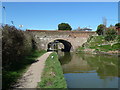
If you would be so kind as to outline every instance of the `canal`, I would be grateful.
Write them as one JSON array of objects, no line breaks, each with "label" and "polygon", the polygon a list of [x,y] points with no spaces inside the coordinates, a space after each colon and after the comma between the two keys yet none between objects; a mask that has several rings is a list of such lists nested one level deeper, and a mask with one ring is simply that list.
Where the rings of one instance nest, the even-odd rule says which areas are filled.
[{"label": "canal", "polygon": [[120,78],[118,74],[118,57],[116,56],[101,55],[97,55],[87,54],[71,52],[72,53],[64,52],[58,52],[59,60],[62,66],[64,74],[64,76],[66,80],[68,88],[118,88],[118,79]]}]

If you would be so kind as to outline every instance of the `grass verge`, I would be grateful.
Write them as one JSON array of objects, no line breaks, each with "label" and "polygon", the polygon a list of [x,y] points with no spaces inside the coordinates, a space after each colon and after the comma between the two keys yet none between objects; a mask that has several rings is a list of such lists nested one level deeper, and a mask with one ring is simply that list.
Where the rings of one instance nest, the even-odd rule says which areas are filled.
[{"label": "grass verge", "polygon": [[22,74],[27,70],[27,66],[28,68],[39,56],[43,55],[46,51],[44,50],[40,50],[42,51],[35,51],[31,52],[31,54],[27,56],[26,56],[22,59],[25,59],[23,61],[25,62],[20,61],[19,63],[15,63],[11,68],[10,70],[3,70],[2,73],[2,79],[3,79],[2,83],[2,87],[3,89],[7,89],[11,88],[11,84],[13,84],[17,81],[18,77],[19,79],[21,75],[22,77]]},{"label": "grass verge", "polygon": [[45,67],[41,78],[42,78],[41,82],[38,83],[38,87],[41,88],[67,88],[66,82],[64,78],[63,72],[59,61],[58,62],[58,57],[56,53],[55,52],[51,54],[50,55],[47,59],[45,63]]}]

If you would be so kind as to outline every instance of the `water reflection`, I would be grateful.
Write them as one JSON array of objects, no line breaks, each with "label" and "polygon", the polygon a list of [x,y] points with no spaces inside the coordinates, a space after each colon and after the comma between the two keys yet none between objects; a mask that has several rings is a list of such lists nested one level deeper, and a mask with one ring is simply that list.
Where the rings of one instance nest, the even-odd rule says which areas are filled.
[{"label": "water reflection", "polygon": [[70,62],[72,58],[72,56],[70,52],[58,52],[58,57],[60,61],[61,65],[62,65],[66,64]]},{"label": "water reflection", "polygon": [[59,58],[62,65],[63,70],[65,77],[67,81],[68,87],[73,88],[117,88],[118,86],[118,57],[113,56],[101,55],[94,55],[78,53],[77,54],[73,52],[74,53],[65,53],[63,54],[59,53]]}]

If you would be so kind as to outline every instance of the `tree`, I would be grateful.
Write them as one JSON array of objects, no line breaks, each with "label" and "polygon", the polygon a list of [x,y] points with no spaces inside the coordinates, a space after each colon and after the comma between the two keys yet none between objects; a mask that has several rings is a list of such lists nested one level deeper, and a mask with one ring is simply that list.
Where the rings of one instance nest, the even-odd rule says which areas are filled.
[{"label": "tree", "polygon": [[114,25],[117,27],[120,28],[120,23],[118,23]]},{"label": "tree", "polygon": [[58,25],[58,30],[67,30],[71,31],[72,30],[71,26],[67,23],[62,23]]},{"label": "tree", "polygon": [[101,24],[97,27],[97,31],[96,31],[98,35],[103,35],[104,33],[105,25]]},{"label": "tree", "polygon": [[105,40],[110,41],[114,40],[116,37],[117,33],[115,29],[107,28],[109,29],[105,31],[107,32],[104,33],[106,33]]}]

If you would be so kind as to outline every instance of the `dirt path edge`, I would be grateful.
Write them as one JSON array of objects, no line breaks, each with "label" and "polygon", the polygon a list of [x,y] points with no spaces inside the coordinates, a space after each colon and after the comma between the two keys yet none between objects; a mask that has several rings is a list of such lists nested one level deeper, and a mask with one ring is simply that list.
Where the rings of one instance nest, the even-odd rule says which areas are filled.
[{"label": "dirt path edge", "polygon": [[41,77],[45,64],[46,59],[47,59],[52,52],[48,52],[46,53],[38,58],[37,57],[37,62],[33,63],[23,75],[14,86],[16,88],[36,88],[39,81],[40,82],[41,81]]}]

